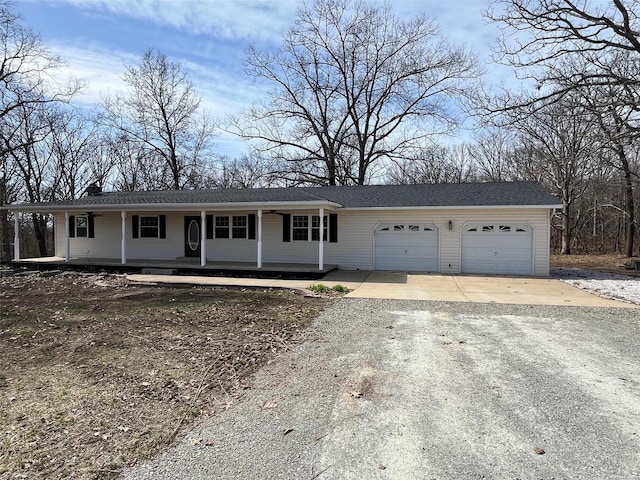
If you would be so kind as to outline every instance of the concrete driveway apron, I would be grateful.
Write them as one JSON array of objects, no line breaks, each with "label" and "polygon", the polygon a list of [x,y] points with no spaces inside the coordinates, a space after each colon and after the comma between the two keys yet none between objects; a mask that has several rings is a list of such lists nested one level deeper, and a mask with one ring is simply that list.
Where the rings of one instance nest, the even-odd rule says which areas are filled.
[{"label": "concrete driveway apron", "polygon": [[370,273],[360,285],[346,296],[353,298],[368,298],[487,303],[526,305],[588,306],[597,307],[626,308],[638,308],[639,306],[616,300],[608,299],[587,292],[555,279],[524,277],[510,277],[467,275],[416,274],[401,272],[387,272],[375,271]]}]

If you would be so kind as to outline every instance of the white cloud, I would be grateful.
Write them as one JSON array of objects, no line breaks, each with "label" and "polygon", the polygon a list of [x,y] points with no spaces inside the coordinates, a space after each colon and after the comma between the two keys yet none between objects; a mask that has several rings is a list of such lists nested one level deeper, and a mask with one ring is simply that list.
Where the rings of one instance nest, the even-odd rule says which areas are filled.
[{"label": "white cloud", "polygon": [[[64,59],[67,65],[61,68],[61,76],[71,76],[84,81],[87,85],[81,96],[76,99],[85,104],[99,103],[106,94],[125,88],[122,78],[125,63],[138,63],[141,57],[128,52],[109,50],[102,47],[93,46],[81,47],[74,45],[55,43],[49,47]],[[265,89],[251,83],[251,79],[217,67],[213,65],[202,65],[189,60],[171,58],[179,61],[203,98],[203,103],[215,116],[235,113],[254,102]]]},{"label": "white cloud", "polygon": [[242,39],[252,41],[262,40],[279,42],[283,34],[291,24],[299,4],[298,0],[280,0],[276,1],[252,0],[201,1],[189,0],[56,0],[56,3],[64,2],[89,13],[102,13],[129,17],[163,26],[170,27],[194,34],[208,34],[224,39]]}]

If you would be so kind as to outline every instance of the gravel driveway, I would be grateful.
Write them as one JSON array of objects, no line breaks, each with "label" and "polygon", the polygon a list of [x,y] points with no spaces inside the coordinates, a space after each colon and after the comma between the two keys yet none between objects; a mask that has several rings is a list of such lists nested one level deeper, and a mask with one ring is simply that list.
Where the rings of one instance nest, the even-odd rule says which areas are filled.
[{"label": "gravel driveway", "polygon": [[337,479],[628,479],[640,478],[640,316],[637,310],[446,303],[360,299],[342,299],[319,318],[310,331],[310,339],[262,370],[254,387],[244,399],[220,415],[203,421],[169,452],[123,475],[128,479],[244,479],[248,478]]}]

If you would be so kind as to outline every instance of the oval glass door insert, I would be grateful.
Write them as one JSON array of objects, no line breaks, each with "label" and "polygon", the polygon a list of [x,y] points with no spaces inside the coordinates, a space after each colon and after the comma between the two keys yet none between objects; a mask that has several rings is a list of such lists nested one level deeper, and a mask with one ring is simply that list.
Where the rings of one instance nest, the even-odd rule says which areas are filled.
[{"label": "oval glass door insert", "polygon": [[200,240],[200,235],[198,222],[195,220],[191,220],[189,224],[188,231],[188,243],[190,250],[194,251],[198,248]]}]

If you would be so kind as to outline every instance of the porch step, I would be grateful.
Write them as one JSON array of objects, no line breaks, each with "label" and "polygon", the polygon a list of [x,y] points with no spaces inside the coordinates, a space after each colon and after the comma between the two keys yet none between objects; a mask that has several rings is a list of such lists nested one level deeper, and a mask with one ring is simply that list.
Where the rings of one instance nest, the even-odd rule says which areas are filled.
[{"label": "porch step", "polygon": [[177,269],[165,268],[143,268],[141,271],[142,274],[157,275],[173,275],[177,274]]}]

